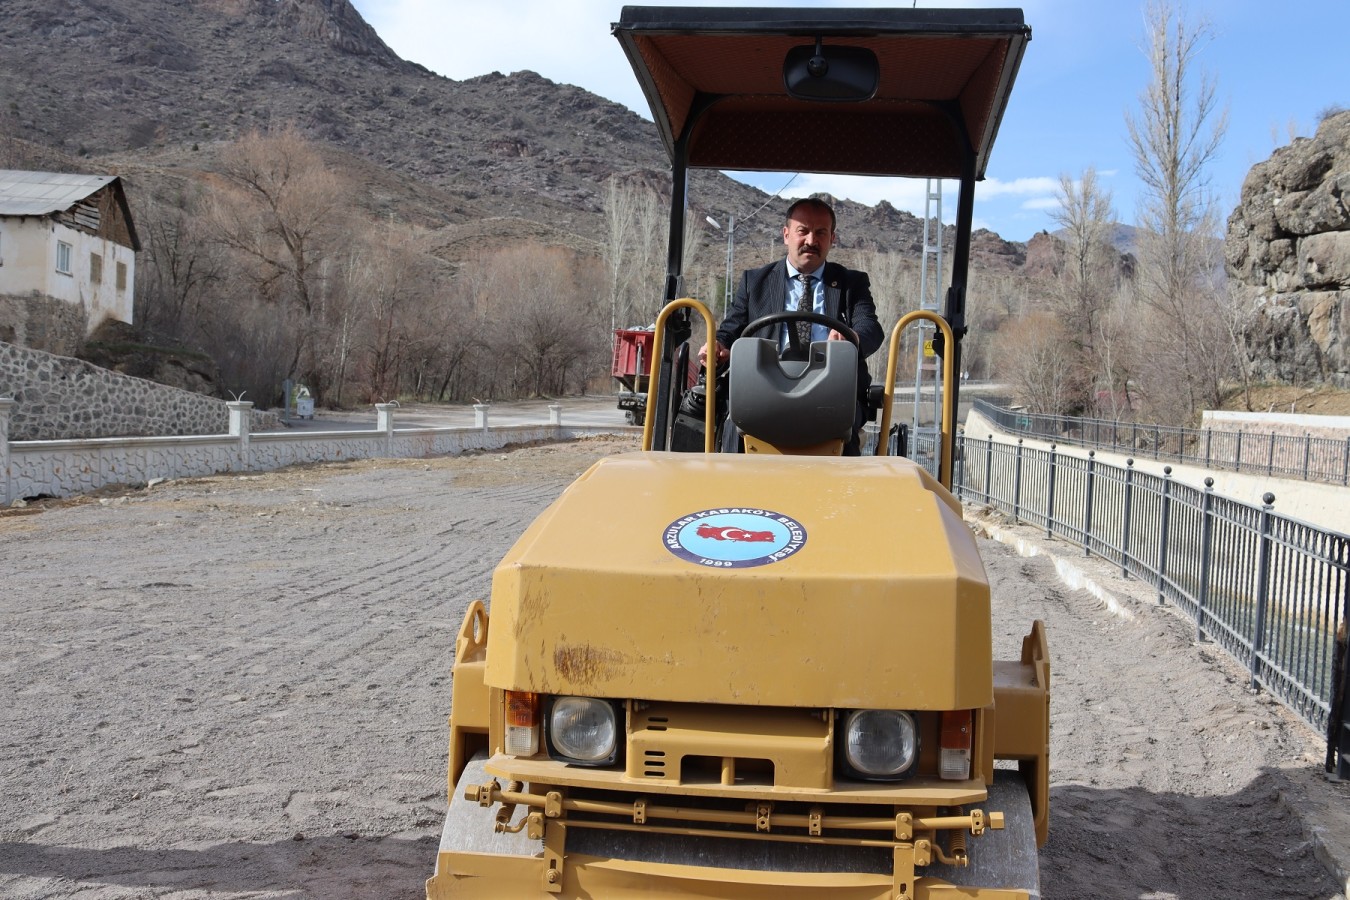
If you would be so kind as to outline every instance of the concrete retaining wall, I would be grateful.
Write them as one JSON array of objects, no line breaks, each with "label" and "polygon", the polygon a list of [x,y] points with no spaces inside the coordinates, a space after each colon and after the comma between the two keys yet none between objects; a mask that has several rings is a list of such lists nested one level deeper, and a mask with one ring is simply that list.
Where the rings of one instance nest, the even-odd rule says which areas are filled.
[{"label": "concrete retaining wall", "polygon": [[14,400],[0,399],[0,505],[38,496],[66,497],[89,492],[107,485],[144,483],[156,478],[198,477],[225,472],[263,471],[294,464],[364,458],[416,458],[498,448],[519,443],[565,440],[592,434],[634,431],[625,425],[608,428],[564,428],[559,406],[551,407],[549,423],[489,428],[486,407],[476,408],[476,425],[471,428],[394,428],[394,404],[378,404],[376,430],[299,433],[287,432],[253,433],[248,426],[251,402],[228,402],[228,433],[208,435],[62,440],[10,441],[7,436],[11,414],[18,408]]}]

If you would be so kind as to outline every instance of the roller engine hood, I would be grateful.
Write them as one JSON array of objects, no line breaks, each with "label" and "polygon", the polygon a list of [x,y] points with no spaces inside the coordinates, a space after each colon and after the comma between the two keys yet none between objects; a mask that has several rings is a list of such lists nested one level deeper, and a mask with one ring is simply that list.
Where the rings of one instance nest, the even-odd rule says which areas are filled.
[{"label": "roller engine hood", "polygon": [[920,467],[904,459],[679,454],[650,452],[608,457],[591,468],[541,514],[494,571],[486,677],[496,687],[546,693],[709,703],[836,708],[958,709],[983,707],[992,701],[989,592],[986,576],[957,502]]}]

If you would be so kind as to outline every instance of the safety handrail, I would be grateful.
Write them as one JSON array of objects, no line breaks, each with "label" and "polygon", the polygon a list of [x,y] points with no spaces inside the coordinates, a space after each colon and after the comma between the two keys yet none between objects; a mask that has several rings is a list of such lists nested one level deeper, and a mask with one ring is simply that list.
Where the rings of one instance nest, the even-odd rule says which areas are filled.
[{"label": "safety handrail", "polygon": [[[670,315],[682,308],[691,308],[703,316],[706,326],[706,343],[710,352],[715,351],[716,343],[714,322],[710,310],[698,300],[688,297],[673,300],[665,305],[658,316],[655,325],[655,333],[651,355],[652,369],[648,385],[648,400],[644,417],[642,449],[649,452],[652,448],[655,410],[653,399],[660,397],[660,381],[662,374],[663,345],[666,322]],[[704,452],[712,454],[715,440],[715,390],[709,389],[705,406],[705,419]]]}]

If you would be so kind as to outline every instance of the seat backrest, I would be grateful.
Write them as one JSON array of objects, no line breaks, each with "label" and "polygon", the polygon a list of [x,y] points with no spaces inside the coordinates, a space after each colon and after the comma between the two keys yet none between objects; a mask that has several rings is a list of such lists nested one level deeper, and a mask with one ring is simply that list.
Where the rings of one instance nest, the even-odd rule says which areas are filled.
[{"label": "seat backrest", "polygon": [[780,448],[808,447],[833,439],[848,439],[854,422],[857,399],[858,349],[848,341],[813,341],[807,360],[780,360],[776,342],[762,338],[741,338],[734,342],[730,350],[728,417],[743,433]]}]

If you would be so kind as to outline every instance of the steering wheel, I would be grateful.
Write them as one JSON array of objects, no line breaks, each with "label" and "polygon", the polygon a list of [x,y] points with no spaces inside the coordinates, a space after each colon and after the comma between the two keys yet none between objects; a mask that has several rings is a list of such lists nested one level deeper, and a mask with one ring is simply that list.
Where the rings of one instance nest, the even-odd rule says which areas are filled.
[{"label": "steering wheel", "polygon": [[[775,313],[761,317],[747,324],[742,332],[742,336],[747,336],[766,327],[780,323],[795,323],[799,321],[806,321],[824,326],[838,332],[857,348],[860,342],[858,335],[849,325],[838,319],[814,311],[796,310]],[[808,348],[801,345],[800,338],[795,327],[787,328],[788,340],[787,352],[802,358],[806,357]]]}]

